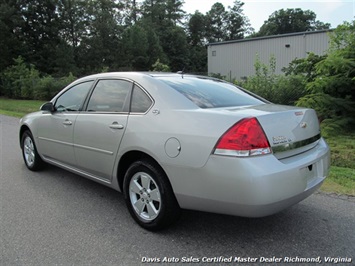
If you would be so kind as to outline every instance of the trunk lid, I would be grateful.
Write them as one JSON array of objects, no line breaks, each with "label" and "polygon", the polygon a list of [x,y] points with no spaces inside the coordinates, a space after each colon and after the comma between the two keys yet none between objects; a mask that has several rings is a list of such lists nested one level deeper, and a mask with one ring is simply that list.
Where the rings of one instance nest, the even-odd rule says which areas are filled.
[{"label": "trunk lid", "polygon": [[[293,156],[311,149],[316,146],[320,138],[320,129],[318,119],[315,111],[312,109],[271,104],[264,104],[264,105],[242,108],[238,108],[239,112],[242,109],[244,114],[256,117],[261,125],[266,135],[275,156],[279,159]],[[237,111],[237,109],[229,109],[229,111]]]}]

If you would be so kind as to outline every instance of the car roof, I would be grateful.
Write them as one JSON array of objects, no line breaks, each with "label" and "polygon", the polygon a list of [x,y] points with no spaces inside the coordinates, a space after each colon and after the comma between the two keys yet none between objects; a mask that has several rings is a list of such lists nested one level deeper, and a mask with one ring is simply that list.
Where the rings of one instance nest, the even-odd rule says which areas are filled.
[{"label": "car roof", "polygon": [[176,73],[170,72],[147,72],[149,71],[143,72],[135,72],[131,71],[133,72],[112,72],[100,73],[82,77],[82,78],[78,79],[78,81],[80,80],[84,80],[97,78],[122,77],[130,78],[139,77],[145,77],[143,76],[150,77],[192,77],[208,79],[216,80],[217,79],[211,77],[191,74],[180,72]]}]

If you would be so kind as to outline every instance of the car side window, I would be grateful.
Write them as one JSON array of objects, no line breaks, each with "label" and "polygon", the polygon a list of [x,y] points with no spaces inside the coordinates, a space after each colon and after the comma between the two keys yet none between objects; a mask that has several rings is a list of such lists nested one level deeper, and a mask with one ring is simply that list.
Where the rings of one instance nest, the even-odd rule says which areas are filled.
[{"label": "car side window", "polygon": [[137,86],[135,85],[133,90],[131,108],[131,112],[134,113],[144,113],[149,109],[152,104],[152,101],[148,95],[141,89]]},{"label": "car side window", "polygon": [[87,81],[89,82],[84,82],[76,85],[71,88],[65,92],[56,100],[55,105],[55,110],[59,112],[67,111],[71,112],[72,111],[79,111],[91,87],[93,83],[93,81]]},{"label": "car side window", "polygon": [[92,94],[88,104],[87,110],[93,112],[93,111],[100,112],[124,112],[128,111],[130,93],[133,85],[131,82],[123,80],[100,80],[97,84]]}]

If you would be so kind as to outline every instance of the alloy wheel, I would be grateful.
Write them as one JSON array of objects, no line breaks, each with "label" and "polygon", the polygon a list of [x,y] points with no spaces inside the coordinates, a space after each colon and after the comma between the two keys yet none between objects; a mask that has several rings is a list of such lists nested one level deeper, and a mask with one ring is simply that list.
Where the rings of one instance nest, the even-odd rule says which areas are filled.
[{"label": "alloy wheel", "polygon": [[159,215],[161,208],[161,194],[158,186],[152,177],[148,173],[142,172],[137,172],[131,179],[129,186],[129,193],[130,201],[135,211],[140,218],[144,221],[151,221],[155,219]]}]

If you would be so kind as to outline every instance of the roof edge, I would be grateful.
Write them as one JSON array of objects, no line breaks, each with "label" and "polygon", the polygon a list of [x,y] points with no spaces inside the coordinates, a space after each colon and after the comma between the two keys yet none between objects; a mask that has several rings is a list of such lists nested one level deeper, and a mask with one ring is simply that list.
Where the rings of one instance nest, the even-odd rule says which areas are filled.
[{"label": "roof edge", "polygon": [[236,40],[225,41],[219,42],[210,43],[206,46],[213,46],[217,45],[230,44],[235,43],[252,41],[268,39],[278,38],[294,36],[302,35],[319,34],[317,33],[331,32],[335,30],[333,29],[323,29],[325,30],[309,31],[301,32],[282,34],[266,36],[251,38],[247,38]]}]

